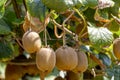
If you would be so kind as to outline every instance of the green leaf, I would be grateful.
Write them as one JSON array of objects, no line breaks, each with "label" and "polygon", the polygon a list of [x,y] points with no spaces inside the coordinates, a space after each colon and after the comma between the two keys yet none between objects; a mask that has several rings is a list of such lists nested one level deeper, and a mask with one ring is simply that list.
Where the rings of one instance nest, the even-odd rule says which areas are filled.
[{"label": "green leaf", "polygon": [[111,59],[108,57],[109,56],[103,53],[99,53],[98,56],[99,54],[99,59],[101,59],[104,65],[105,64],[106,66],[110,66],[111,64]]},{"label": "green leaf", "polygon": [[10,44],[3,41],[1,41],[0,44],[0,61],[5,61],[10,59],[11,57],[12,59],[13,54],[13,50],[11,49]]},{"label": "green leaf", "polygon": [[4,16],[5,10],[5,4],[7,0],[1,0],[0,3],[0,19]]},{"label": "green leaf", "polygon": [[36,17],[37,17],[41,20],[39,21],[44,21],[45,17],[45,16],[47,13],[47,8],[42,4],[41,0],[26,0],[26,3],[28,11],[29,12],[31,16]]},{"label": "green leaf", "polygon": [[16,15],[13,9],[13,6],[9,6],[9,8],[8,6],[4,15],[3,19],[8,22],[11,23],[14,21],[16,20],[14,19],[17,19]]},{"label": "green leaf", "polygon": [[10,28],[3,19],[0,19],[0,34],[9,34],[11,32]]},{"label": "green leaf", "polygon": [[83,6],[88,7],[96,7],[98,4],[98,0],[42,0],[43,3],[49,8],[54,10],[58,12],[62,12],[67,10],[70,9],[75,8],[73,7],[79,8]]},{"label": "green leaf", "polygon": [[108,29],[111,31],[115,32],[119,31],[120,25],[120,24],[119,24],[114,20],[108,25]]},{"label": "green leaf", "polygon": [[115,4],[114,6],[109,8],[109,12],[115,16],[118,16],[119,12],[120,4],[119,5],[120,1],[120,0],[112,0],[116,3]]},{"label": "green leaf", "polygon": [[103,9],[102,10],[96,9],[96,11],[94,15],[95,20],[97,21],[108,22],[109,21],[108,17],[109,19],[109,15],[107,10]]},{"label": "green leaf", "polygon": [[112,43],[113,39],[113,35],[112,32],[110,32],[107,28],[103,27],[95,27],[95,26],[90,24],[88,27],[88,31],[90,40],[93,45],[97,47],[103,47],[108,46]]},{"label": "green leaf", "polygon": [[52,11],[51,13],[51,17],[52,19],[56,19],[60,16],[56,13],[55,12],[55,11]]},{"label": "green leaf", "polygon": [[106,69],[107,74],[109,79],[112,80],[119,80],[120,78],[120,65],[112,65],[112,67]]},{"label": "green leaf", "polygon": [[[95,12],[95,9],[89,8],[88,9],[84,11],[84,15],[86,16],[88,21],[93,22],[95,22],[94,16]],[[88,13],[89,13],[89,14],[88,15]]]},{"label": "green leaf", "polygon": [[96,7],[98,4],[98,0],[81,0],[83,5],[89,7]]},{"label": "green leaf", "polygon": [[18,19],[15,19],[12,23],[16,25],[19,25],[24,23],[24,19],[22,18]]}]

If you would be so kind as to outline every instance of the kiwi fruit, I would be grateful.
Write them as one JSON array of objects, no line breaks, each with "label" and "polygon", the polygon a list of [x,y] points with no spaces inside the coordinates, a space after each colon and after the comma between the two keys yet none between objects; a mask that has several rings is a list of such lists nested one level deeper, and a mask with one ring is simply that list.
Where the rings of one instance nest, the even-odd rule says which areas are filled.
[{"label": "kiwi fruit", "polygon": [[22,38],[23,48],[24,46],[25,51],[29,53],[33,53],[37,51],[41,48],[41,40],[38,33],[37,33],[33,31],[29,31],[25,32]]},{"label": "kiwi fruit", "polygon": [[46,74],[44,75],[46,75],[52,71],[54,69],[56,61],[56,56],[54,51],[52,50],[54,49],[48,48],[41,48],[38,52],[37,50],[36,57],[36,63],[37,67],[41,72],[45,72]]},{"label": "kiwi fruit", "polygon": [[72,71],[76,73],[81,73],[86,71],[88,66],[88,60],[86,54],[84,52],[77,50],[79,51],[75,51],[77,52],[78,60],[78,64],[77,65]]},{"label": "kiwi fruit", "polygon": [[113,53],[115,57],[119,60],[120,60],[120,38],[116,38],[113,42]]},{"label": "kiwi fruit", "polygon": [[70,70],[74,69],[77,65],[78,64],[78,60],[77,53],[74,51],[76,50],[71,47],[65,46],[61,46],[63,47],[58,48],[55,53],[56,53],[56,67],[60,70],[66,70],[64,71],[69,70]]}]

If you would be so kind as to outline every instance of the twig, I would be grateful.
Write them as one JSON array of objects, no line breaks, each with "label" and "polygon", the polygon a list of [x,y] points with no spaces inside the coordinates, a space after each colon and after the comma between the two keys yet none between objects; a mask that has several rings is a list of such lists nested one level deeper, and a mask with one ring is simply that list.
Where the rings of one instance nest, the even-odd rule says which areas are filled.
[{"label": "twig", "polygon": [[22,17],[20,15],[20,11],[18,7],[18,5],[16,1],[17,0],[12,0],[13,5],[17,18],[18,18]]},{"label": "twig", "polygon": [[47,29],[46,32],[48,36],[49,40],[53,39],[51,38],[49,33]]},{"label": "twig", "polygon": [[58,35],[58,31],[56,25],[54,25],[54,33],[57,38],[61,38],[63,36],[63,32],[62,31],[60,35]]},{"label": "twig", "polygon": [[46,32],[47,30],[45,26],[44,35],[45,33],[44,39],[45,37],[45,45],[47,48],[47,36]]},{"label": "twig", "polygon": [[114,19],[120,24],[120,18],[117,17],[112,14],[111,15],[113,18]]},{"label": "twig", "polygon": [[75,12],[73,10],[72,13],[63,21],[62,25],[64,26],[64,25],[72,16]]},{"label": "twig", "polygon": [[80,38],[81,38],[88,34],[88,32],[86,32],[82,34]]},{"label": "twig", "polygon": [[85,20],[84,16],[80,13],[78,9],[74,8],[74,9],[77,13],[83,20],[84,24],[84,26],[82,30],[79,35],[80,36],[81,36],[85,29],[86,28],[87,28],[86,20]]},{"label": "twig", "polygon": [[66,33],[65,28],[65,23],[71,18],[74,13],[74,11],[63,21],[62,25],[63,31],[63,47],[66,43],[65,36]]},{"label": "twig", "polygon": [[26,5],[25,0],[23,0],[23,4],[25,8],[26,12],[27,10],[27,9]]},{"label": "twig", "polygon": [[[63,30],[62,25],[61,25],[55,21],[56,20],[51,19],[51,22],[56,25],[59,29]],[[74,35],[76,34],[72,32],[66,28],[64,28],[66,32],[70,34]]]},{"label": "twig", "polygon": [[24,47],[23,46],[17,38],[15,38],[15,39],[20,46],[21,47],[24,49]]},{"label": "twig", "polygon": [[14,39],[16,40],[20,47],[24,49],[23,45],[22,45],[18,39],[18,37],[17,39],[14,33],[11,33]]}]

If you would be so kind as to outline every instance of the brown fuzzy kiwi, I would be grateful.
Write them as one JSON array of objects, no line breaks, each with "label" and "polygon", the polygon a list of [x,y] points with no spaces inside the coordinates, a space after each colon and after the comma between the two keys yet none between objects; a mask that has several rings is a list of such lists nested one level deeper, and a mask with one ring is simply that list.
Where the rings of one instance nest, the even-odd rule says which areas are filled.
[{"label": "brown fuzzy kiwi", "polygon": [[120,38],[116,38],[113,42],[113,53],[118,60],[120,60]]},{"label": "brown fuzzy kiwi", "polygon": [[33,53],[37,51],[41,48],[41,40],[38,33],[37,33],[33,31],[28,31],[26,32],[25,32],[22,38],[23,46],[25,50],[29,53]]},{"label": "brown fuzzy kiwi", "polygon": [[56,50],[56,67],[61,70],[70,70],[74,69],[77,65],[78,61],[77,52],[76,54],[75,49],[72,48],[67,46],[63,46],[59,48]]},{"label": "brown fuzzy kiwi", "polygon": [[78,64],[72,71],[76,73],[81,73],[86,71],[88,66],[88,60],[86,54],[83,52],[78,50],[77,52],[76,50],[78,57]]},{"label": "brown fuzzy kiwi", "polygon": [[67,71],[66,77],[65,75],[66,80],[83,80],[83,74],[77,73],[75,73],[71,71]]},{"label": "brown fuzzy kiwi", "polygon": [[[52,50],[54,49],[48,48],[42,48],[37,52],[36,57],[36,63],[37,67],[41,72],[41,74],[39,74],[44,76],[40,76],[42,77],[45,76],[51,72],[55,66],[56,60],[56,56],[54,51]],[[43,74],[44,74],[45,75],[43,75]]]}]

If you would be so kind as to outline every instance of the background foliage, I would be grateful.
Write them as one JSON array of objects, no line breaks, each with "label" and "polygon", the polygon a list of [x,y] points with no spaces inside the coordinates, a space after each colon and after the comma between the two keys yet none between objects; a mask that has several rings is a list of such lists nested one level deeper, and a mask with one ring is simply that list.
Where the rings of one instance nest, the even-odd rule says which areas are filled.
[{"label": "background foliage", "polygon": [[[33,24],[36,24],[35,27],[37,24],[37,29],[40,29],[46,21],[47,22],[49,16],[50,20],[49,22],[48,20],[48,25],[46,22],[47,34],[47,43],[55,50],[60,46],[63,44],[62,38],[57,38],[54,33],[54,25],[58,25],[58,31],[59,35],[62,31],[59,26],[60,25],[62,25],[65,20],[68,19],[66,23],[65,21],[65,26],[67,30],[66,35],[66,44],[73,47],[77,45],[79,42],[79,47],[88,55],[88,59],[89,63],[88,69],[85,73],[84,76],[86,76],[87,72],[92,75],[94,76],[98,74],[100,74],[103,76],[98,76],[94,78],[94,80],[98,79],[109,80],[114,77],[114,80],[119,80],[120,76],[119,73],[120,73],[119,69],[120,67],[118,63],[117,65],[117,60],[113,54],[112,47],[113,43],[112,45],[113,40],[119,37],[120,33],[120,0],[76,0],[76,1],[80,1],[79,4],[76,2],[72,3],[74,4],[69,4],[69,0],[68,2],[63,2],[66,0],[62,0],[61,4],[55,4],[60,2],[58,1],[60,0],[53,0],[54,4],[52,4],[52,0],[2,0],[0,2],[0,61],[3,62],[10,62],[13,60],[18,58],[18,56],[23,55],[28,55],[21,46],[22,44],[21,40],[22,36],[26,30],[25,29],[23,25],[25,23],[27,14],[28,13],[33,17],[30,17],[29,27]],[[41,36],[43,46],[45,45],[44,32],[45,31],[40,31],[40,38]],[[95,72],[95,73],[91,74],[91,73],[94,68]],[[75,13],[69,18],[68,18],[72,13],[73,12]],[[38,23],[34,20],[39,20],[39,23]],[[48,5],[46,2],[48,1]],[[99,72],[99,70],[101,71],[103,72]],[[88,78],[90,78],[89,75]],[[25,62],[27,61],[22,61]],[[97,67],[99,66],[100,68]]]}]

